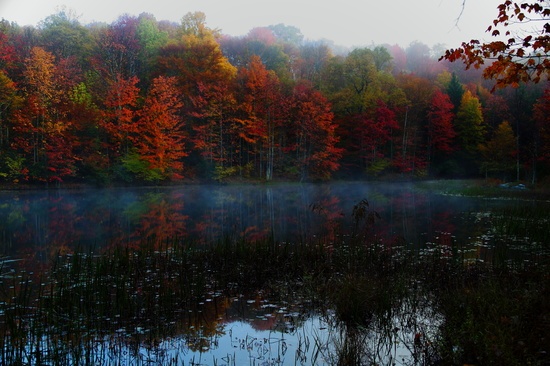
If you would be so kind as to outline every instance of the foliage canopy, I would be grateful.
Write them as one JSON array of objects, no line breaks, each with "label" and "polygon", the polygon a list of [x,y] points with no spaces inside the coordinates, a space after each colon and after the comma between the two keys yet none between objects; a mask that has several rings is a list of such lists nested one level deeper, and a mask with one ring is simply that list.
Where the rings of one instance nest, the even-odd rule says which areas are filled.
[{"label": "foliage canopy", "polygon": [[[521,82],[538,82],[550,77],[550,25],[548,21],[550,17],[550,0],[538,0],[523,3],[507,0],[498,6],[498,15],[487,29],[496,40],[488,42],[481,42],[477,40],[464,41],[459,48],[447,50],[441,58],[452,62],[458,60],[464,61],[467,68],[473,67],[478,68],[482,67],[486,61],[491,61],[490,65],[483,70],[484,77],[496,80],[496,87],[500,88],[510,85],[517,86]],[[532,27],[533,31],[527,31],[521,26],[528,25]]]}]

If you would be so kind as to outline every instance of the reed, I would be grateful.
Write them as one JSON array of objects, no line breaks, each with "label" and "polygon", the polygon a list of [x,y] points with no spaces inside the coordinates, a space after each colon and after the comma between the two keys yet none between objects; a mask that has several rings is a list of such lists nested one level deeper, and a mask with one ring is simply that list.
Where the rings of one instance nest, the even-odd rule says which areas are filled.
[{"label": "reed", "polygon": [[[412,364],[465,364],[543,364],[548,361],[549,341],[546,334],[549,327],[550,282],[548,270],[547,236],[535,226],[542,212],[514,212],[494,216],[495,231],[504,230],[493,244],[502,258],[489,261],[469,261],[461,243],[429,244],[422,249],[383,244],[371,234],[379,219],[364,200],[354,207],[352,234],[333,233],[325,238],[305,238],[295,243],[278,242],[270,238],[253,242],[229,236],[215,243],[188,242],[175,238],[168,240],[146,239],[138,246],[117,246],[101,251],[91,249],[56,255],[44,270],[32,272],[21,262],[3,258],[0,262],[0,359],[5,364],[81,365],[119,363],[184,364],[183,356],[191,350],[201,352],[213,347],[222,333],[218,320],[235,297],[254,299],[265,297],[282,304],[299,303],[301,315],[319,314],[330,323],[330,337],[304,336],[296,356],[299,361],[310,348],[315,361],[331,365],[357,365],[393,362]],[[518,266],[512,254],[519,244],[509,236],[521,237],[522,233],[532,234],[541,245],[529,249],[538,255]],[[283,326],[283,334],[299,326],[301,320],[292,316],[292,322]],[[236,358],[227,356],[227,360],[217,359],[206,361],[215,364],[237,364]],[[524,220],[512,229],[510,224],[517,216]],[[405,351],[411,356],[405,361],[399,359]],[[205,362],[194,358],[189,364]],[[521,246],[530,247],[531,238]],[[169,343],[176,338],[181,343]]]},{"label": "reed", "polygon": [[550,212],[547,205],[542,203],[533,202],[530,206],[525,204],[494,210],[491,214],[491,219],[495,232],[501,236],[509,239],[513,239],[519,244],[525,244],[532,246],[542,245],[549,249],[550,247],[550,232],[548,228],[550,225]]}]

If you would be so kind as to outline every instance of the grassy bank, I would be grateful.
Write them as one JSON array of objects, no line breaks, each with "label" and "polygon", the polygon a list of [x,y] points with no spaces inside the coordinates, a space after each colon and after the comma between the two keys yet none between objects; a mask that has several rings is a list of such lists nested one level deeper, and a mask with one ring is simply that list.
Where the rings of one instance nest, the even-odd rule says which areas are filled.
[{"label": "grassy bank", "polygon": [[417,183],[419,188],[439,192],[443,194],[475,197],[519,199],[545,201],[550,201],[550,185],[546,182],[541,182],[535,185],[522,182],[510,182],[506,183],[498,180],[429,180]]}]

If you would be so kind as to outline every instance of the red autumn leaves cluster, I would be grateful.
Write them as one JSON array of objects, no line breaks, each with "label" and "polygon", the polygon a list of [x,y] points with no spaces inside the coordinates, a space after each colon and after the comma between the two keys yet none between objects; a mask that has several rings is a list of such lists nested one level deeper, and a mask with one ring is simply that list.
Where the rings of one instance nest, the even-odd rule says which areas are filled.
[{"label": "red autumn leaves cluster", "polygon": [[[75,175],[77,165],[96,169],[97,174],[108,173],[110,167],[119,164],[139,179],[150,180],[180,179],[187,174],[184,159],[192,147],[210,162],[221,167],[231,167],[241,163],[243,159],[258,159],[260,154],[266,156],[263,169],[268,179],[272,177],[276,154],[283,147],[301,174],[325,177],[338,168],[339,151],[335,146],[337,140],[334,134],[333,114],[326,98],[305,83],[299,83],[289,95],[284,95],[277,76],[266,69],[258,57],[252,57],[248,68],[242,68],[238,76],[226,70],[218,75],[209,75],[213,68],[201,66],[205,77],[194,80],[182,71],[177,77],[160,75],[151,80],[146,92],[140,90],[137,76],[125,78],[120,72],[115,74],[105,83],[100,105],[96,104],[85,83],[78,83],[79,78],[62,80],[56,75],[65,72],[63,64],[56,65],[54,55],[40,47],[33,47],[23,69],[24,97],[12,122],[13,136],[10,140],[11,151],[24,158],[30,168],[18,172],[23,179],[59,181]],[[241,99],[238,103],[234,96],[237,85],[230,85],[229,78],[225,74],[229,73],[242,86]],[[165,66],[168,70],[179,67],[189,69],[193,64]],[[290,142],[282,146],[279,139],[284,133]],[[193,95],[185,99],[183,91]],[[10,82],[6,87],[16,87]],[[231,69],[229,64],[222,66]]]},{"label": "red autumn leaves cluster", "polygon": [[[536,0],[524,3],[507,0],[498,6],[498,15],[487,29],[491,36],[497,40],[482,43],[478,39],[462,43],[461,47],[448,50],[441,58],[451,61],[461,60],[469,67],[479,68],[487,63],[483,73],[485,77],[497,80],[496,87],[517,86],[522,82],[538,82],[546,80],[550,74],[550,8],[548,0]],[[522,28],[520,24],[528,25]]]},{"label": "red autumn leaves cluster", "polygon": [[[542,112],[548,97],[540,95],[523,105],[512,93],[490,94],[476,73],[453,70],[449,63],[436,62],[427,46],[413,42],[406,51],[397,46],[361,48],[339,55],[324,43],[304,42],[298,29],[282,25],[254,29],[245,37],[229,37],[206,27],[204,13],[187,14],[180,24],[161,22],[146,14],[137,17],[123,16],[110,25],[82,25],[63,12],[46,18],[38,28],[22,28],[4,21],[0,27],[0,179],[9,182],[31,181],[40,182],[91,181],[100,183],[173,181],[185,178],[212,179],[263,179],[323,180],[335,177],[370,177],[382,174],[407,174],[412,176],[498,174],[519,154],[524,166],[544,160],[543,142],[547,119]],[[510,142],[520,133],[520,126],[527,126],[520,142],[505,155],[492,154],[497,137]],[[512,111],[511,105],[522,105],[522,111]],[[507,161],[489,162],[496,155]],[[498,127],[506,121],[511,128]]]}]

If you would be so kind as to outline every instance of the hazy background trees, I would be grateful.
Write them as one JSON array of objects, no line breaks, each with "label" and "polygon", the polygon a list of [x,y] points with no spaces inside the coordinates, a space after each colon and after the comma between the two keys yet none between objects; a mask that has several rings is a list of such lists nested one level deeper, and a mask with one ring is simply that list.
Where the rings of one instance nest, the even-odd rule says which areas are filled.
[{"label": "hazy background trees", "polygon": [[324,41],[306,41],[298,28],[282,24],[255,28],[242,37],[232,37],[207,27],[205,13],[187,13],[179,24],[158,20],[149,14],[120,16],[113,24],[82,24],[66,10],[45,18],[38,27],[22,27],[4,20],[0,23],[0,178],[12,184],[26,180],[36,182],[91,181],[103,184],[118,181],[156,182],[183,179],[277,179],[312,180],[336,178],[370,178],[380,176],[427,177],[492,177],[505,180],[522,179],[533,181],[548,175],[550,167],[548,155],[548,95],[546,74],[540,73],[541,83],[519,82],[513,87],[503,87],[490,93],[496,83],[482,76],[493,76],[484,64],[469,70],[451,60],[457,53],[447,53],[447,60],[437,61],[444,51],[440,45],[431,48],[419,41],[406,46],[382,45],[346,50]]}]

